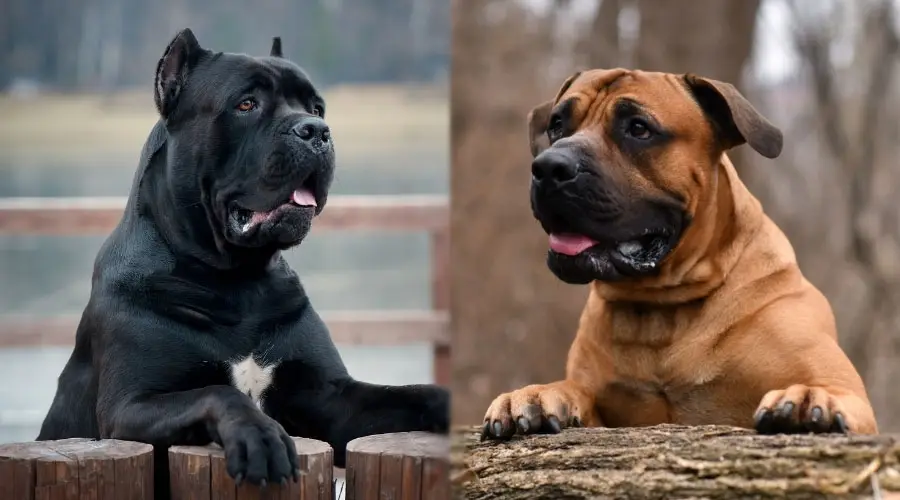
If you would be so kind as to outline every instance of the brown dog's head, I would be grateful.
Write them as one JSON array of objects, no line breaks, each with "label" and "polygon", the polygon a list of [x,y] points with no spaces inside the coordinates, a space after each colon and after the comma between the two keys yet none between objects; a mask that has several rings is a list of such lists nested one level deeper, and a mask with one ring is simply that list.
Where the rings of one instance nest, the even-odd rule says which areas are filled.
[{"label": "brown dog's head", "polygon": [[614,69],[579,72],[567,79],[554,99],[531,110],[529,121],[532,156],[531,206],[535,217],[550,236],[549,267],[564,282],[584,284],[594,280],[611,281],[655,275],[676,246],[695,215],[704,192],[710,191],[716,169],[725,150],[746,143],[768,159],[780,155],[783,134],[758,113],[732,85],[696,76]]}]

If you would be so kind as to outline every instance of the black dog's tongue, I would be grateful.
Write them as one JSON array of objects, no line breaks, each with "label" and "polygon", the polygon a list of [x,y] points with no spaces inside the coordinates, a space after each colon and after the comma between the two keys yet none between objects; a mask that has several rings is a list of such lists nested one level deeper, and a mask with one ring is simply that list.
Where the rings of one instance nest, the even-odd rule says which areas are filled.
[{"label": "black dog's tongue", "polygon": [[250,228],[267,220],[280,208],[291,203],[301,207],[317,207],[317,203],[314,195],[309,189],[303,188],[294,191],[289,202],[270,211],[262,212],[253,212],[249,220],[243,227],[244,232],[248,231]]},{"label": "black dog's tongue", "polygon": [[296,204],[300,206],[308,206],[317,207],[317,203],[314,195],[310,190],[305,188],[303,189],[295,190],[292,195],[292,201]]}]

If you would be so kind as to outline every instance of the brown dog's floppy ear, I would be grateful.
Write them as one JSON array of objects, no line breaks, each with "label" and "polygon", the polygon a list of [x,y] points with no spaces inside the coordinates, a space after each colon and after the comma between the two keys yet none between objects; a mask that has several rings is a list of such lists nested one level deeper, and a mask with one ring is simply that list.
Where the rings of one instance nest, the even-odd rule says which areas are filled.
[{"label": "brown dog's floppy ear", "polygon": [[541,152],[549,147],[549,140],[546,133],[549,123],[550,115],[555,101],[547,101],[531,110],[528,115],[528,120],[530,143],[531,152],[534,158]]},{"label": "brown dog's floppy ear", "polygon": [[560,98],[582,72],[578,71],[566,79],[559,90],[554,100],[545,102],[531,110],[528,115],[530,147],[534,158],[541,152],[549,147],[549,140],[546,135],[550,117],[553,107]]},{"label": "brown dog's floppy ear", "polygon": [[739,92],[733,85],[726,83],[693,75],[688,73],[684,78],[689,89],[711,122],[724,144],[726,150],[746,143],[756,151],[767,158],[775,158],[780,155],[783,145],[783,133],[758,112]]}]

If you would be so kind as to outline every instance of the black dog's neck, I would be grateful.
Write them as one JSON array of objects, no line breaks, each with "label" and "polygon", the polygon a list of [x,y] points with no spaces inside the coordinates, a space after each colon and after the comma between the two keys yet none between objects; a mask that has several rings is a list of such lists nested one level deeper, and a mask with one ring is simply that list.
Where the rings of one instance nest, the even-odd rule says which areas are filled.
[{"label": "black dog's neck", "polygon": [[[224,229],[222,219],[210,211],[211,200],[204,200],[203,196],[209,196],[209,190],[202,187],[202,177],[193,172],[187,175],[173,170],[175,163],[168,156],[166,144],[162,143],[151,155],[140,179],[133,189],[137,190],[138,201],[136,205],[137,215],[150,220],[167,243],[174,256],[179,259],[188,259],[216,271],[256,274],[270,267],[281,256],[278,248],[244,248],[231,244],[221,234]],[[185,179],[193,176],[190,186],[177,186],[170,179]]]}]

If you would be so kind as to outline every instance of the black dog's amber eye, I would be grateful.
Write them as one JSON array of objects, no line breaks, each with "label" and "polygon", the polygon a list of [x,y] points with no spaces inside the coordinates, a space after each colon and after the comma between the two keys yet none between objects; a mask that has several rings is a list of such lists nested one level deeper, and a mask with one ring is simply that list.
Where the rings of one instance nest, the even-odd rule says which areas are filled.
[{"label": "black dog's amber eye", "polygon": [[243,112],[248,112],[254,110],[258,105],[256,101],[252,99],[248,98],[240,102],[236,107],[237,110]]},{"label": "black dog's amber eye", "polygon": [[629,124],[627,130],[628,135],[634,138],[644,140],[648,139],[652,136],[652,132],[646,122],[640,119],[633,119]]},{"label": "black dog's amber eye", "polygon": [[313,107],[312,114],[315,116],[322,117],[324,114],[324,108],[321,106],[319,106],[318,105]]}]

